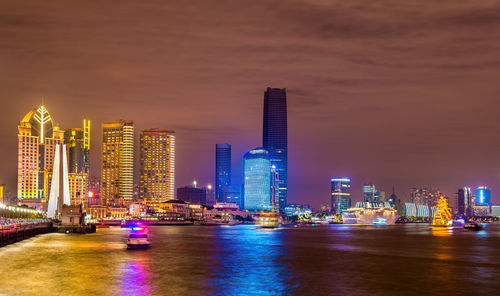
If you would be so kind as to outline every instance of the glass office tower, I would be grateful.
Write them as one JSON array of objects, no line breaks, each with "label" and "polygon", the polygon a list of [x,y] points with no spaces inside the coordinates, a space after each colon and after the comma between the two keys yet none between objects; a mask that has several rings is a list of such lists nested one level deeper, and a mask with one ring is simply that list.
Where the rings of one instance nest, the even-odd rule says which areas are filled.
[{"label": "glass office tower", "polygon": [[216,186],[216,198],[217,202],[225,202],[225,191],[227,187],[231,185],[231,144],[216,144],[216,169],[215,174],[216,178],[215,182]]},{"label": "glass office tower", "polygon": [[271,163],[268,151],[261,148],[257,148],[247,152],[244,156],[244,208],[248,210],[267,210],[271,209]]},{"label": "glass office tower", "polygon": [[287,133],[287,114],[286,93],[286,89],[272,88],[267,88],[264,97],[263,130],[263,149],[267,150],[272,164],[276,166],[276,169],[279,175],[279,206],[282,211],[287,204]]},{"label": "glass office tower", "polygon": [[349,178],[331,178],[331,207],[333,214],[342,214],[344,210],[346,210],[351,207],[351,201],[350,197],[351,181]]},{"label": "glass office tower", "polygon": [[477,186],[475,193],[476,193],[475,198],[475,205],[480,206],[487,206],[491,205],[491,191],[485,186],[479,186],[478,188]]}]

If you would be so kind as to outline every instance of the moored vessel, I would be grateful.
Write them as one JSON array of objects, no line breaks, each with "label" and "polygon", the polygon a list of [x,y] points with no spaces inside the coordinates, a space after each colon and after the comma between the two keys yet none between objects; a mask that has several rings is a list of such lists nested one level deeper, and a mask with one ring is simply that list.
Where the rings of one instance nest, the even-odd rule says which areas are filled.
[{"label": "moored vessel", "polygon": [[390,225],[395,224],[396,220],[398,219],[398,215],[396,210],[392,208],[384,207],[373,207],[371,208],[351,208],[344,211],[342,215],[343,224],[361,224],[368,225],[372,224],[379,225]]}]

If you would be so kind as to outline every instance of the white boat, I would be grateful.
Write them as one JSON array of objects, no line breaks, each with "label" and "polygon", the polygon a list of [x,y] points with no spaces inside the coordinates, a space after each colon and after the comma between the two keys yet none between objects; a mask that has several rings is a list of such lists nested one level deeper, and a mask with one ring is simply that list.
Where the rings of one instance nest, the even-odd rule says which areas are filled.
[{"label": "white boat", "polygon": [[149,248],[151,244],[148,237],[148,231],[146,227],[142,226],[132,226],[131,231],[127,240],[127,247],[130,249],[144,249]]},{"label": "white boat", "polygon": [[394,224],[398,218],[397,212],[395,209],[384,207],[373,207],[371,208],[351,208],[343,212],[342,217],[344,224],[359,224],[368,225],[372,224],[379,225],[389,225]]}]

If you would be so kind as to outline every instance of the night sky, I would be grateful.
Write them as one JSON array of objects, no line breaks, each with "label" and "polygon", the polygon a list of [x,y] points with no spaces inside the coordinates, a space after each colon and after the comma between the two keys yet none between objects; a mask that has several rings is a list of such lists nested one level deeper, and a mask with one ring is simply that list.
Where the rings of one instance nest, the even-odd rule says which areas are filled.
[{"label": "night sky", "polygon": [[100,123],[120,119],[133,119],[137,130],[156,127],[175,130],[177,135],[176,188],[196,180],[202,185],[214,182],[215,143],[233,144],[233,179],[241,182],[241,157],[244,152],[262,145],[262,119],[263,93],[267,87],[288,88],[289,201],[317,206],[330,203],[330,177],[347,175],[353,179],[353,200],[360,200],[362,183],[372,182],[390,194],[393,184],[399,197],[407,196],[411,186],[435,186],[452,196],[460,186],[489,185],[495,202],[500,202],[500,78],[500,3],[496,1],[415,1],[250,0],[186,1],[167,1],[0,1],[0,95],[3,111],[0,120],[0,183],[7,183],[11,191],[16,191],[17,171],[17,124],[29,110],[41,104],[41,96],[55,121],[65,128],[81,126],[83,117],[91,118],[93,125],[91,164],[94,177],[100,173]]}]

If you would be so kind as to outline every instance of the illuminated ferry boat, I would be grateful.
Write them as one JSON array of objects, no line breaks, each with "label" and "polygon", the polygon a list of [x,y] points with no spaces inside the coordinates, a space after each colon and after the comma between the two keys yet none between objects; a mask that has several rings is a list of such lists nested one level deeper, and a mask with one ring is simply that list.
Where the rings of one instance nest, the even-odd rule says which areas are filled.
[{"label": "illuminated ferry boat", "polygon": [[398,218],[397,210],[391,208],[383,207],[376,207],[370,208],[366,208],[351,208],[343,212],[342,217],[344,224],[362,224],[367,225],[371,224],[378,225],[389,225],[394,224]]},{"label": "illuminated ferry boat", "polygon": [[147,227],[140,225],[135,225],[131,227],[131,230],[129,236],[127,240],[127,247],[130,249],[145,249],[150,247],[150,242],[148,238],[148,231]]},{"label": "illuminated ferry boat", "polygon": [[260,227],[261,228],[278,228],[280,227],[282,223],[281,216],[275,212],[273,211],[269,211],[271,212],[262,212],[255,218],[256,220],[256,225]]}]

